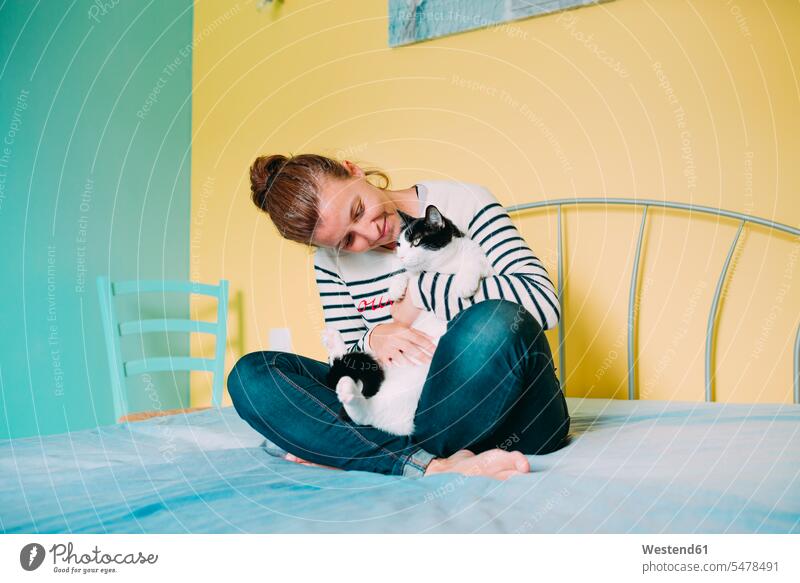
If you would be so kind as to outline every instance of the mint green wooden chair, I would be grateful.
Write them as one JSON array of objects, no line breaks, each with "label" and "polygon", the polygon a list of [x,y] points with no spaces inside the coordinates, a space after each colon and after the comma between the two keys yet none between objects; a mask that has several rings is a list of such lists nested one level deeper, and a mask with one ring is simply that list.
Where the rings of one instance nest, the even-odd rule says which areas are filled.
[{"label": "mint green wooden chair", "polygon": [[[126,378],[152,372],[177,371],[207,371],[213,373],[212,406],[219,407],[222,401],[224,381],[224,366],[227,330],[228,290],[228,280],[221,279],[219,285],[203,284],[187,281],[153,280],[135,280],[112,282],[106,276],[98,276],[97,284],[103,327],[112,382],[112,393],[116,420],[129,414],[126,393]],[[187,319],[150,319],[120,322],[114,304],[114,297],[142,293],[178,293],[210,296],[217,298],[217,322],[210,322]],[[120,338],[127,335],[153,333],[155,332],[177,332],[215,334],[215,359],[188,357],[146,357],[139,360],[123,361]]]}]

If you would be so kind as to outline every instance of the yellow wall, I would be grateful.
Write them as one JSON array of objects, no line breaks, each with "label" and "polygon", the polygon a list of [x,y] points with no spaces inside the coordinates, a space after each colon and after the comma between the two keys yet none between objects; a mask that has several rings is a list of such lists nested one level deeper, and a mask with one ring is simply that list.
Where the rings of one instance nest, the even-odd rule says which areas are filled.
[{"label": "yellow wall", "polygon": [[[800,91],[793,70],[800,62],[800,4],[787,2],[695,2],[622,0],[391,49],[387,48],[386,2],[286,0],[281,7],[258,11],[252,2],[197,0],[195,15],[192,176],[193,201],[192,278],[213,281],[225,276],[242,296],[245,352],[268,348],[269,328],[291,327],[296,352],[324,360],[318,336],[322,321],[308,249],[283,240],[249,200],[248,165],[259,153],[319,152],[386,169],[399,189],[425,179],[455,179],[486,184],[504,204],[572,196],[640,197],[687,202],[754,214],[793,225],[800,225]],[[642,260],[638,381],[642,398],[702,400],[706,318],[719,271],[737,223],[651,209]],[[734,276],[721,309],[716,365],[719,401],[791,401],[791,351],[800,312],[798,242],[754,228],[746,231],[731,269]],[[639,211],[617,209],[565,210],[568,292],[566,297],[568,396],[624,397],[626,390],[626,315],[631,266],[639,222]],[[552,213],[518,218],[517,225],[555,279],[555,224]],[[208,400],[207,383],[194,384],[194,404]],[[228,371],[239,354],[234,341],[228,355]],[[238,322],[233,316],[231,335],[238,336]],[[558,335],[548,332],[555,353]]]}]

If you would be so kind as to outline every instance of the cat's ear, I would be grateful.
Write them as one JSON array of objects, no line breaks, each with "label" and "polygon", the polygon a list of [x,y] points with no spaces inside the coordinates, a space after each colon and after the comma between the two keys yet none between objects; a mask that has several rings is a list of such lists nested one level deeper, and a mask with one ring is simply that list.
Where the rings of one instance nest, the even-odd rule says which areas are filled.
[{"label": "cat's ear", "polygon": [[397,212],[402,222],[403,226],[406,226],[415,220],[415,218],[411,216],[399,209],[397,209]]},{"label": "cat's ear", "polygon": [[444,227],[444,219],[442,215],[438,209],[433,205],[429,205],[426,209],[426,214],[425,219],[427,223],[434,227],[439,228]]}]

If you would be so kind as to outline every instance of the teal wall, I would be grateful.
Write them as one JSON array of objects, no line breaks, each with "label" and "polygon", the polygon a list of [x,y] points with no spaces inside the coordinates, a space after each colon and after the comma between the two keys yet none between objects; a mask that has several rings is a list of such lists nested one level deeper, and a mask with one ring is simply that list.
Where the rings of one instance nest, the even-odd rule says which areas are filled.
[{"label": "teal wall", "polygon": [[[56,433],[115,423],[95,282],[98,274],[108,274],[112,279],[155,278],[189,279],[192,0],[121,2],[117,0],[79,0],[75,2],[35,2],[7,0],[0,9],[0,213],[2,282],[0,297],[0,438]],[[188,372],[148,379],[149,392],[143,392],[139,379],[130,386],[131,410],[188,406]],[[134,305],[121,305],[124,314],[156,315],[160,310],[188,317],[188,298],[143,298]],[[181,337],[149,338],[128,347],[146,353],[188,354],[188,340]]]}]

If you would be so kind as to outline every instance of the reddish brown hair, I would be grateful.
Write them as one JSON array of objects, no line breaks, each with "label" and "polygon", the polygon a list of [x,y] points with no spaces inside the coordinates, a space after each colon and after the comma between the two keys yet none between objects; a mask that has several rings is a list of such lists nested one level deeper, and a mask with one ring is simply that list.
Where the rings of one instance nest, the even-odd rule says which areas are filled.
[{"label": "reddish brown hair", "polygon": [[[274,154],[258,157],[250,167],[251,199],[258,208],[267,213],[282,236],[287,239],[315,247],[311,240],[319,221],[318,193],[323,178],[344,180],[352,177],[346,167],[339,161],[322,155],[310,154],[290,155]],[[377,169],[364,170],[366,176],[374,175],[383,179],[384,184],[377,186],[384,190],[390,185],[389,177],[382,171]]]}]

